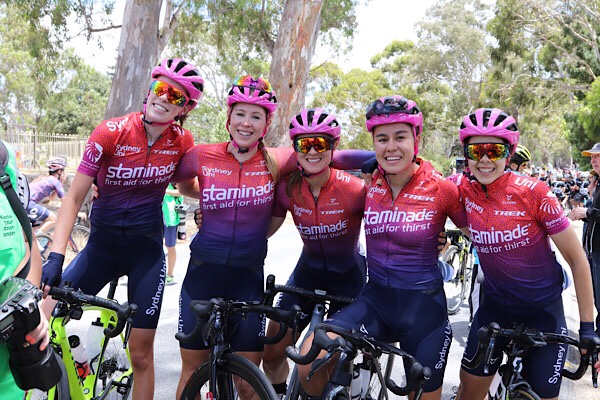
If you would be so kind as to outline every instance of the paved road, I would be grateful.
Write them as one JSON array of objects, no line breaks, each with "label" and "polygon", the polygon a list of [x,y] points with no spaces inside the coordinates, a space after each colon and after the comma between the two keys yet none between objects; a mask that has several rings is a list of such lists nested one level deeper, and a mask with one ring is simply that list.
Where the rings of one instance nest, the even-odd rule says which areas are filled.
[{"label": "paved road", "polygon": [[[178,342],[173,338],[177,330],[178,314],[178,299],[180,288],[180,283],[185,273],[189,256],[188,241],[177,244],[178,259],[175,274],[178,284],[166,288],[155,348],[156,368],[156,399],[174,399],[180,369],[180,360]],[[278,283],[284,282],[295,265],[301,250],[301,242],[293,224],[286,222],[273,238],[269,240],[269,250],[265,268],[266,274],[274,273]],[[449,399],[458,383],[460,360],[464,349],[468,326],[468,308],[464,307],[459,313],[450,318],[454,334],[454,338],[451,347],[444,385],[442,399]],[[600,398],[600,389],[594,389],[591,384],[590,371],[581,381],[573,382],[564,379],[560,399],[575,399],[588,400]],[[570,334],[577,332],[579,321],[574,291],[571,287],[563,296]],[[119,286],[118,296],[125,297],[125,286]],[[573,224],[576,230],[581,231],[581,224],[577,222]]]}]

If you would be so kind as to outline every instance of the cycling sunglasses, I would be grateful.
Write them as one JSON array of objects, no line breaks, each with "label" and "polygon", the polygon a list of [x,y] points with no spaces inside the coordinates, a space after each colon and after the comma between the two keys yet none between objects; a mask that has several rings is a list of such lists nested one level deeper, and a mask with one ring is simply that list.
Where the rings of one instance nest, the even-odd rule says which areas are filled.
[{"label": "cycling sunglasses", "polygon": [[312,147],[319,153],[322,153],[333,148],[334,142],[332,138],[326,137],[305,137],[303,138],[298,138],[294,140],[294,148],[296,152],[303,153],[308,153]]},{"label": "cycling sunglasses", "polygon": [[408,110],[408,102],[404,98],[392,97],[387,97],[382,101],[379,99],[370,104],[367,108],[366,113],[366,119],[368,120],[374,116],[385,114],[401,113],[412,114],[417,114],[421,111],[415,106]]},{"label": "cycling sunglasses", "polygon": [[233,95],[233,89],[236,87],[240,88],[242,93],[244,92],[243,88],[247,88],[252,89],[251,94],[255,90],[259,90],[259,96],[262,97],[266,95],[266,99],[270,100],[274,98],[273,91],[270,83],[266,80],[260,77],[255,79],[250,75],[246,75],[238,78],[233,84],[233,86],[228,95]]},{"label": "cycling sunglasses", "polygon": [[171,104],[182,107],[189,101],[188,97],[182,92],[178,89],[171,85],[162,81],[156,80],[152,82],[149,90],[159,97],[167,93],[167,101]]},{"label": "cycling sunglasses", "polygon": [[477,143],[475,144],[469,144],[464,146],[464,153],[466,158],[476,161],[480,161],[486,154],[491,161],[497,161],[501,159],[509,157],[510,153],[510,146],[506,144],[502,143]]}]

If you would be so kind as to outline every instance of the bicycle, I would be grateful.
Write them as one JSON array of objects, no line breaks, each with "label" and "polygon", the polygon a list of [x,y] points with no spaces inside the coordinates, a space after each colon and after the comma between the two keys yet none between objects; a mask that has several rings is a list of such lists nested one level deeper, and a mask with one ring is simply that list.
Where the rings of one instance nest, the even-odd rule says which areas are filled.
[{"label": "bicycle", "polygon": [[235,315],[246,315],[251,312],[263,314],[268,318],[279,322],[280,328],[279,333],[270,339],[264,336],[260,339],[266,343],[274,343],[280,340],[287,331],[288,324],[295,319],[299,311],[297,308],[286,311],[256,302],[248,302],[228,300],[214,298],[209,301],[194,300],[189,304],[196,316],[196,324],[194,328],[189,334],[177,333],[175,338],[183,343],[201,339],[210,347],[210,360],[201,366],[190,377],[183,390],[180,400],[201,399],[213,399],[225,400],[239,398],[238,389],[247,384],[261,400],[278,400],[274,389],[262,371],[251,361],[234,353],[229,343],[228,335],[232,330],[229,325],[229,318]]},{"label": "bicycle", "polygon": [[450,240],[450,245],[443,255],[441,260],[452,266],[454,270],[454,275],[448,281],[444,282],[444,289],[447,301],[447,311],[449,315],[457,314],[460,309],[469,292],[470,283],[472,276],[474,258],[470,239],[461,231],[457,229],[449,229],[446,234]]},{"label": "bicycle", "polygon": [[[399,348],[383,342],[378,341],[355,330],[349,331],[345,329],[323,323],[315,327],[314,339],[310,349],[307,354],[302,357],[293,346],[287,346],[286,351],[288,357],[298,364],[306,365],[314,361],[322,350],[327,350],[327,356],[313,363],[307,379],[311,378],[313,374],[332,360],[335,354],[339,353],[334,369],[330,379],[323,392],[321,398],[329,400],[338,400],[354,398],[358,398],[357,393],[352,393],[349,389],[353,379],[353,371],[363,363],[368,364],[373,378],[369,382],[366,394],[361,390],[360,397],[365,398],[371,386],[377,383],[378,399],[388,399],[388,391],[399,396],[405,396],[414,391],[414,400],[419,400],[422,394],[422,383],[431,377],[431,372],[428,367],[424,367],[410,354]],[[384,354],[398,356],[403,358],[405,366],[405,385],[399,386],[389,375],[382,372],[379,358]],[[361,353],[363,358],[360,364],[355,364],[354,360]],[[339,335],[335,339],[328,336],[327,331]]]},{"label": "bicycle", "polygon": [[[46,392],[38,390],[31,390],[26,393],[26,399],[31,400],[43,399],[66,400],[127,399],[133,386],[133,374],[129,352],[127,345],[131,328],[132,317],[138,307],[134,304],[120,304],[113,299],[118,281],[112,281],[107,298],[88,295],[65,284],[63,288],[51,287],[49,294],[58,301],[49,323],[50,337],[50,344],[58,355],[58,359],[63,376],[57,385]],[[92,311],[99,312],[98,320],[104,329],[100,345],[100,353],[97,358],[89,360],[90,372],[87,376],[80,376],[73,354],[66,327],[71,320],[80,320],[84,314]]]},{"label": "bicycle", "polygon": [[533,391],[530,385],[521,375],[522,365],[522,359],[530,349],[544,346],[549,343],[558,343],[577,347],[581,350],[586,348],[587,352],[585,355],[581,354],[580,363],[576,371],[561,370],[561,375],[572,380],[578,380],[584,375],[590,363],[590,358],[597,361],[597,353],[600,348],[600,341],[596,342],[586,339],[580,341],[570,336],[562,334],[540,332],[526,327],[522,324],[517,325],[512,329],[501,328],[497,323],[493,322],[480,328],[478,332],[479,343],[477,351],[472,360],[462,359],[462,366],[471,369],[477,367],[481,362],[485,362],[483,371],[488,374],[497,338],[506,338],[511,342],[503,348],[505,359],[492,383],[488,392],[488,400],[506,399],[515,400],[523,399],[528,400],[540,400],[539,396]]},{"label": "bicycle", "polygon": [[[355,299],[340,296],[330,295],[325,291],[316,289],[310,290],[292,286],[275,284],[275,275],[269,275],[266,280],[265,303],[269,305],[273,303],[274,296],[278,293],[285,293],[294,294],[309,300],[314,303],[313,309],[305,335],[300,343],[301,345],[308,338],[318,324],[323,322],[326,314],[328,313],[328,307],[331,302],[345,305],[352,303]],[[289,380],[285,396],[286,400],[297,399],[302,399],[307,397],[301,386],[296,366],[294,364]],[[300,333],[294,327],[292,338],[293,343],[295,343]]]},{"label": "bicycle", "polygon": [[[67,265],[78,255],[88,242],[91,233],[90,229],[82,224],[82,219],[78,217],[74,225],[72,232],[69,237],[65,253],[65,265]],[[47,232],[35,234],[38,245],[43,261],[45,261],[49,255],[53,239],[52,240],[53,227]]]}]

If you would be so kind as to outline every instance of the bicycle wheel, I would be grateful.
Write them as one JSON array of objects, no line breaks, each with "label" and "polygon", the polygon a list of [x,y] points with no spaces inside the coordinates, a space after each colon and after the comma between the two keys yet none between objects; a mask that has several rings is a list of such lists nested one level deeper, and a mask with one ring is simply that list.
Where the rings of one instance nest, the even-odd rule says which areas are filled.
[{"label": "bicycle wheel", "polygon": [[393,370],[394,358],[394,354],[383,354],[377,359],[370,359],[365,362],[364,358],[362,364],[366,362],[368,365],[362,365],[361,368],[370,367],[370,379],[365,393],[361,393],[361,398],[366,399],[377,399],[381,400],[386,398],[386,390],[384,383],[385,379],[390,377]]},{"label": "bicycle wheel", "polygon": [[43,262],[47,260],[48,255],[49,255],[52,244],[52,237],[48,234],[45,233],[35,234],[41,256]]},{"label": "bicycle wheel", "polygon": [[455,314],[459,311],[463,301],[464,300],[467,287],[465,279],[465,270],[466,258],[463,252],[463,259],[461,259],[461,251],[455,246],[450,246],[443,256],[443,261],[451,265],[454,269],[454,275],[448,282],[444,282],[444,287],[447,303],[447,310],[449,315]]},{"label": "bicycle wheel", "polygon": [[92,360],[92,367],[96,366],[96,380],[94,386],[94,392],[95,396],[106,396],[102,399],[127,399],[132,388],[134,379],[128,350],[124,349],[122,337],[120,335],[114,338],[105,338],[103,349],[99,356],[98,363],[96,363]]},{"label": "bicycle wheel", "polygon": [[510,395],[510,399],[513,400],[541,400],[541,399],[533,390],[529,389],[517,389]]},{"label": "bicycle wheel", "polygon": [[60,380],[56,386],[47,391],[43,391],[36,389],[29,390],[26,392],[25,399],[30,400],[69,400],[70,398],[69,384],[67,372],[63,361],[60,357],[56,357],[60,370],[61,368],[62,375]]},{"label": "bicycle wheel", "polygon": [[69,238],[65,254],[65,261],[64,265],[68,265],[83,249],[87,243],[89,239],[90,233],[90,229],[84,226],[80,225],[74,225],[73,230]]},{"label": "bicycle wheel", "polygon": [[242,385],[247,386],[254,390],[256,396],[262,400],[277,400],[278,398],[272,386],[266,377],[254,363],[238,355],[230,353],[225,353],[223,357],[224,362],[217,366],[217,377],[216,377],[218,393],[206,396],[210,392],[208,383],[209,377],[209,366],[207,362],[199,368],[190,378],[186,384],[182,393],[181,400],[203,400],[209,398],[215,398],[221,400],[239,399],[237,391]]}]

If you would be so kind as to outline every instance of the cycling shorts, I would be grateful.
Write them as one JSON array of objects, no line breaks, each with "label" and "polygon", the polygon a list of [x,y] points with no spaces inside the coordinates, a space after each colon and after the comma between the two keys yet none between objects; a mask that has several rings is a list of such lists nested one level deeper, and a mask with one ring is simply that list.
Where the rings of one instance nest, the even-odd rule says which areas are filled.
[{"label": "cycling shorts", "polygon": [[[308,265],[300,258],[297,265],[287,281],[287,285],[301,288],[309,290],[313,290],[317,289],[327,291],[328,294],[333,295],[352,298],[357,298],[364,288],[366,279],[366,261],[364,257],[360,256],[361,263],[345,273],[313,268]],[[301,317],[298,322],[299,331],[301,331],[309,324],[313,309],[316,303],[308,299],[294,294],[284,293],[280,293],[276,303],[277,306],[283,309],[291,309],[294,304],[299,305],[302,311]],[[341,304],[330,304],[328,312],[331,316],[345,305]]]},{"label": "cycling shorts", "polygon": [[134,235],[120,234],[96,228],[92,225],[89,241],[82,252],[78,254],[65,271],[63,275],[63,282],[68,281],[72,282],[73,287],[80,288],[84,293],[97,294],[108,283],[124,275],[128,275],[128,302],[137,304],[139,310],[134,314],[133,323],[134,328],[156,329],[158,322],[163,297],[166,271],[162,232],[156,232],[148,235],[138,234]]},{"label": "cycling shorts", "polygon": [[164,234],[165,246],[168,247],[176,247],[178,226],[165,226],[164,230]]},{"label": "cycling shorts", "polygon": [[[192,300],[209,300],[213,298],[219,298],[242,301],[258,301],[262,302],[264,294],[264,275],[262,266],[254,268],[238,267],[208,263],[200,261],[192,257],[189,263],[187,272],[183,282],[180,298],[180,307],[178,331],[188,333],[192,331],[195,325],[196,317],[189,305]],[[228,339],[234,351],[244,351],[259,352],[263,350],[263,343],[259,341],[258,336],[264,336],[266,319],[257,313],[249,313],[245,319],[238,315],[230,318],[227,322]],[[196,342],[180,343],[180,347],[193,350],[204,350],[209,349],[200,338]]]},{"label": "cycling shorts", "polygon": [[441,387],[452,340],[452,331],[447,315],[445,294],[442,288],[431,290],[409,290],[386,287],[368,282],[363,292],[356,301],[335,314],[326,322],[348,329],[356,329],[381,341],[391,343],[399,342],[401,348],[414,356],[422,365],[431,368],[432,377],[423,385],[424,392],[432,392]]},{"label": "cycling shorts", "polygon": [[[515,324],[524,323],[527,328],[537,329],[544,332],[551,332],[562,334],[568,334],[564,312],[562,298],[560,297],[545,306],[529,307],[525,305],[508,307],[486,296],[483,300],[473,319],[468,338],[466,349],[463,358],[472,359],[476,352],[478,345],[478,329],[494,321],[504,328],[513,328]],[[567,345],[549,344],[542,347],[530,350],[523,359],[523,366],[522,375],[541,398],[549,398],[558,397],[561,383],[561,372],[566,359]],[[502,350],[507,344],[507,339],[498,338],[492,358],[495,362],[490,365],[489,373],[485,374],[483,362],[473,370],[462,367],[466,372],[476,376],[487,376],[494,375],[500,366],[503,357]]]},{"label": "cycling shorts", "polygon": [[51,212],[50,210],[43,206],[34,202],[30,202],[27,209],[28,216],[30,221],[33,226],[41,225],[49,216]]}]

